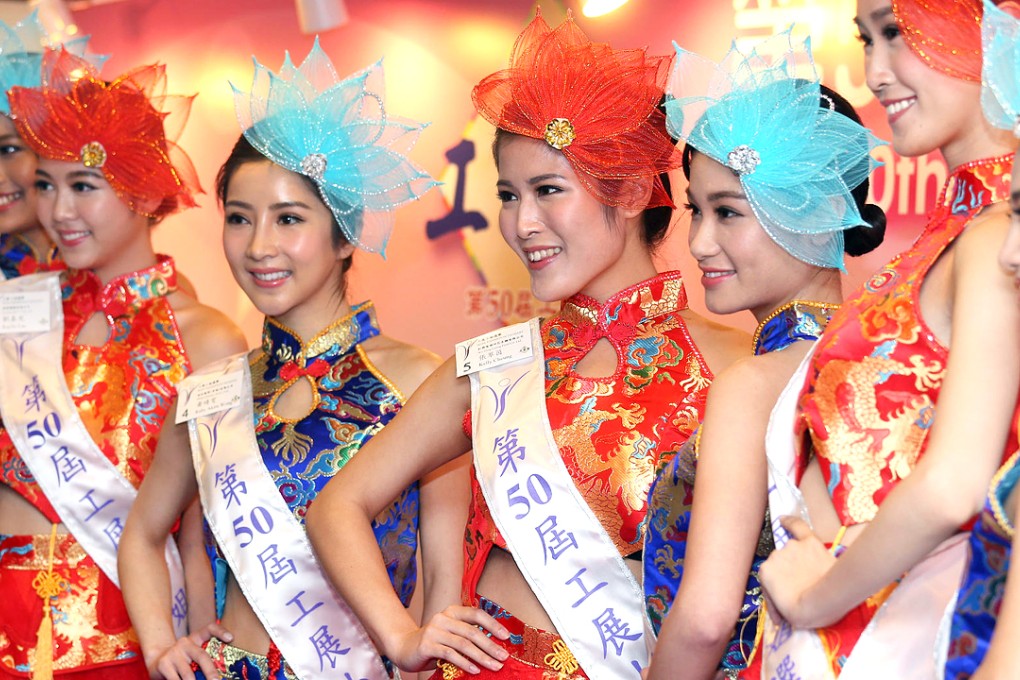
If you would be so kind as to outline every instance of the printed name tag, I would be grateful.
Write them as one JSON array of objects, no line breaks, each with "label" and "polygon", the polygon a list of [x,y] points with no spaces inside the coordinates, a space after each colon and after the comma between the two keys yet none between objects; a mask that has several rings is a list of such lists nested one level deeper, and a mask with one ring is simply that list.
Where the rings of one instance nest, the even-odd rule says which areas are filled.
[{"label": "printed name tag", "polygon": [[203,380],[189,389],[178,390],[178,404],[175,423],[179,424],[200,417],[223,411],[238,405],[242,397],[243,373],[239,371],[235,371],[220,375]]},{"label": "printed name tag", "polygon": [[533,357],[532,336],[529,323],[521,323],[499,329],[456,345],[456,376],[460,377],[520,360]]},{"label": "printed name tag", "polygon": [[38,333],[50,331],[52,324],[50,312],[49,294],[43,290],[39,292],[27,292],[7,293],[0,295],[0,333],[10,334],[17,333]]}]

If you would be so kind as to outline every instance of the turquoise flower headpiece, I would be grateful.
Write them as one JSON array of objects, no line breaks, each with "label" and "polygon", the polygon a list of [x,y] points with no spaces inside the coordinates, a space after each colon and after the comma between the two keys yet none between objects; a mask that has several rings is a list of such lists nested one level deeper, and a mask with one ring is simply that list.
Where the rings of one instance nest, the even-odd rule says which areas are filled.
[{"label": "turquoise flower headpiece", "polygon": [[251,91],[246,93],[233,86],[236,112],[245,137],[262,155],[282,167],[310,178],[349,242],[365,250],[383,254],[393,225],[393,208],[416,199],[438,183],[406,157],[425,124],[388,116],[384,109],[381,61],[341,81],[317,40],[302,64],[296,68],[287,53],[278,74],[256,61]]},{"label": "turquoise flower headpiece", "polygon": [[983,55],[982,70],[982,90],[981,101],[984,115],[995,127],[1012,131],[1016,136],[1020,137],[1020,44],[1020,21],[998,7],[989,0],[984,0],[984,13],[981,26]]},{"label": "turquoise flower headpiece", "polygon": [[[62,44],[51,42],[37,15],[38,10],[33,10],[28,16],[12,26],[0,20],[0,91],[5,95],[13,87],[38,88],[41,84],[41,65],[44,52],[48,49],[58,49]],[[89,36],[82,36],[63,43],[63,47],[70,53],[86,59],[98,69],[107,58],[102,55],[85,55]],[[7,96],[0,96],[0,113],[10,116],[10,108]]]},{"label": "turquoise flower headpiece", "polygon": [[736,172],[757,219],[771,239],[799,260],[813,265],[844,270],[843,231],[856,226],[867,226],[850,191],[865,181],[878,163],[871,158],[870,150],[882,143],[865,128],[830,107],[822,109],[820,85],[810,53],[810,41],[794,42],[791,28],[743,55],[734,45],[719,65],[675,45],[677,56],[667,93],[667,127],[672,135]]}]

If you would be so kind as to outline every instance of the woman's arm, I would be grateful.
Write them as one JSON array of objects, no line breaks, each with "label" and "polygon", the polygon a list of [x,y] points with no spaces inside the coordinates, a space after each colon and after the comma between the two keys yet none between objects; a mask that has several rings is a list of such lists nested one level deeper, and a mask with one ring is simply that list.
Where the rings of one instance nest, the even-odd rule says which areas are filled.
[{"label": "woman's arm", "polygon": [[874,520],[869,523],[838,560],[833,559],[801,520],[783,520],[796,538],[774,553],[760,570],[767,596],[785,618],[796,627],[820,627],[837,621],[851,609],[902,575],[953,533],[980,509],[991,477],[1002,460],[1020,380],[1020,315],[1011,281],[994,263],[1009,224],[1005,214],[997,214],[974,224],[958,239],[953,265],[952,344],[927,451],[910,474],[886,498]]},{"label": "woman's arm", "polygon": [[[164,555],[165,542],[173,526],[182,515],[182,557],[185,562],[185,581],[189,588],[197,587],[202,592],[189,592],[189,602],[212,597],[210,571],[208,561],[202,553],[201,513],[197,503],[197,485],[192,464],[188,426],[175,424],[176,399],[169,409],[161,431],[152,465],[147,472],[124,529],[118,551],[118,567],[122,590],[132,623],[138,634],[147,666],[153,677],[193,679],[190,662],[197,661],[207,676],[218,677],[211,660],[201,647],[212,632],[229,642],[230,636],[213,622],[181,640],[177,640],[172,624],[170,582]],[[199,367],[245,350],[245,342],[236,327],[221,313],[187,299],[181,301],[175,295],[174,306],[180,331],[192,366]],[[199,618],[208,617],[200,605]],[[189,617],[189,624],[197,620]]]},{"label": "woman's arm", "polygon": [[469,472],[472,458],[468,452],[428,474],[422,481],[420,528],[424,599],[421,621],[426,622],[448,607],[461,604],[461,586],[464,568],[463,550],[470,497]]},{"label": "woman's arm", "polygon": [[211,660],[200,648],[202,640],[199,632],[193,633],[193,639],[183,638],[180,645],[173,629],[170,579],[164,555],[166,541],[173,525],[197,495],[197,487],[191,462],[187,424],[176,425],[169,416],[162,429],[154,461],[140,488],[121,537],[118,553],[118,564],[122,590],[129,615],[140,640],[147,667],[152,677],[192,679],[193,675],[190,666],[192,660],[196,660],[207,675],[216,672]]},{"label": "woman's arm", "polygon": [[214,581],[208,555],[205,548],[202,508],[197,494],[181,518],[181,525],[176,537],[177,544],[183,564],[185,584],[188,600],[188,630],[193,632],[203,629],[216,622],[215,591]]},{"label": "woman's arm", "polygon": [[764,440],[769,414],[782,385],[772,385],[768,374],[755,367],[762,359],[743,359],[719,375],[710,388],[700,444],[683,576],[677,596],[663,625],[648,673],[649,680],[712,679],[739,617],[752,561],[764,520],[766,503],[766,472]]},{"label": "woman's arm", "polygon": [[325,486],[309,509],[305,523],[320,564],[368,631],[379,650],[405,671],[421,670],[435,659],[444,659],[474,673],[478,664],[497,670],[506,651],[487,638],[477,625],[504,637],[509,634],[493,618],[475,608],[451,607],[434,617],[421,629],[399,601],[390,583],[370,521],[411,483],[463,453],[470,445],[460,426],[470,401],[469,382],[455,377],[453,360],[448,360],[417,390],[400,412]]},{"label": "woman's arm", "polygon": [[[426,621],[448,606],[460,604],[460,588],[463,572],[463,542],[470,498],[469,467],[471,463],[470,455],[463,455],[429,473],[421,479],[419,525],[424,603],[422,620]],[[439,357],[421,348],[394,340],[386,336],[379,336],[365,343],[370,359],[383,374],[392,381],[403,394],[412,395],[421,385],[443,362]]]}]

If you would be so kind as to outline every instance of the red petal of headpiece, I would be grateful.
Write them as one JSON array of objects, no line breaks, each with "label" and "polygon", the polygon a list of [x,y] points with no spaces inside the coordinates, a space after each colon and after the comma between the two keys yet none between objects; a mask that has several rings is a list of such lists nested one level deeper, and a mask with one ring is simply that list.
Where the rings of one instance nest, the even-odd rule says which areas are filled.
[{"label": "red petal of headpiece", "polygon": [[605,43],[592,43],[570,16],[558,27],[551,30],[539,13],[515,41],[509,68],[485,77],[471,93],[478,113],[502,130],[542,140],[561,150],[589,191],[605,205],[639,208],[673,205],[657,175],[680,166],[681,156],[665,129],[665,115],[657,108],[663,97],[670,57],[649,56],[644,49],[617,50]]},{"label": "red petal of headpiece", "polygon": [[893,0],[893,12],[905,40],[911,50],[932,68],[955,78],[980,83],[982,64],[981,18],[983,13],[981,0]]},{"label": "red petal of headpiece", "polygon": [[[38,90],[15,87],[9,93],[12,116],[21,136],[41,157],[65,161],[86,162],[100,169],[120,198],[136,212],[158,218],[195,204],[194,193],[202,191],[190,160],[172,141],[182,124],[177,126],[170,137],[163,121],[169,113],[159,110],[171,99],[165,95],[165,69],[159,64],[135,69],[108,83],[103,81],[89,63],[65,51],[48,51],[43,58],[43,84]],[[186,116],[192,98],[185,98],[181,110]]]}]

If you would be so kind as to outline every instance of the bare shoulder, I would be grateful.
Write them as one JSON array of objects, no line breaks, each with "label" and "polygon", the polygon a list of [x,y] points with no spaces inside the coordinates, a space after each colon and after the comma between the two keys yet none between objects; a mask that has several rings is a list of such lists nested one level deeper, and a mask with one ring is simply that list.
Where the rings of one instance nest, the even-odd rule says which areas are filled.
[{"label": "bare shoulder", "polygon": [[[959,258],[963,258],[965,267],[968,260],[975,257],[996,267],[997,255],[1010,224],[1010,217],[1008,206],[1004,203],[997,203],[988,207],[973,219],[956,241],[954,250]],[[993,259],[987,261],[988,256]]]},{"label": "bare shoulder", "polygon": [[175,315],[178,328],[192,367],[197,369],[211,362],[246,350],[247,343],[239,328],[222,312],[199,302],[191,296],[184,293],[175,293],[170,296],[170,302]]},{"label": "bare shoulder", "polygon": [[681,312],[695,345],[704,357],[713,374],[718,375],[734,362],[742,358],[750,356],[751,336],[744,331],[713,321],[688,309]]},{"label": "bare shoulder", "polygon": [[716,376],[709,390],[708,408],[717,412],[721,409],[729,417],[739,412],[745,417],[751,412],[761,412],[767,417],[778,398],[811,346],[811,342],[803,341],[783,350],[758,356],[747,355],[736,360]]},{"label": "bare shoulder", "polygon": [[371,362],[379,372],[394,384],[405,398],[409,397],[418,387],[442,362],[437,355],[423,348],[400,341],[386,335],[379,335],[362,343],[362,347]]}]

